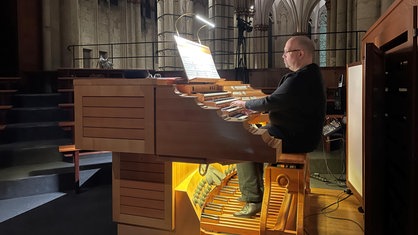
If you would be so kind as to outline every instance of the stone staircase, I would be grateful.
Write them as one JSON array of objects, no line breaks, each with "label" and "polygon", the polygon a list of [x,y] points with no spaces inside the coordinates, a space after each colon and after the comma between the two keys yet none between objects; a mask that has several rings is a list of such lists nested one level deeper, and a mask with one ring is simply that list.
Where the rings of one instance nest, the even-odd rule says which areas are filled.
[{"label": "stone staircase", "polygon": [[[61,104],[67,102],[63,94],[58,92],[57,79],[54,73],[46,72],[44,78],[42,72],[31,74],[31,79],[24,79],[19,88],[9,99],[8,107],[3,116],[0,131],[0,200],[7,200],[13,198],[17,198],[57,192],[72,191],[74,184],[73,166],[72,159],[65,156],[57,150],[60,145],[73,144],[73,133],[61,125],[61,124],[74,122],[72,110],[60,107]],[[86,180],[94,172],[111,165],[111,153],[105,152],[95,152],[83,151],[80,157],[80,176]]]},{"label": "stone staircase", "polygon": [[2,168],[25,164],[43,163],[57,161],[62,161],[62,157],[57,150],[59,145],[72,144],[72,137],[59,126],[59,122],[71,119],[65,110],[58,108],[61,95],[58,93],[32,93],[30,94],[15,94],[12,100],[12,107],[6,115],[6,124],[0,136],[0,167]]}]

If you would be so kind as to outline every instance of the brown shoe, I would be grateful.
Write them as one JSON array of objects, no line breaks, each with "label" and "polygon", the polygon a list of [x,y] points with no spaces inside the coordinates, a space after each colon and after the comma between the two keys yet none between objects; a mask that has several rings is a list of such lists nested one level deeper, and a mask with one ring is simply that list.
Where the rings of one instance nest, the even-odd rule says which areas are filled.
[{"label": "brown shoe", "polygon": [[260,202],[256,203],[246,203],[242,209],[241,210],[241,211],[233,213],[234,216],[239,217],[246,218],[250,218],[254,216],[261,211],[261,209],[262,203]]}]

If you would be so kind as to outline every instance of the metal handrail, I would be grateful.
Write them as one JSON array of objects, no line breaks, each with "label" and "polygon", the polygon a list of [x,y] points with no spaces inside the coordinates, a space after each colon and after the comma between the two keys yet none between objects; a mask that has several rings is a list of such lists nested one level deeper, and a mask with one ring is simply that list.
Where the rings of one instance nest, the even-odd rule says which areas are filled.
[{"label": "metal handrail", "polygon": [[[109,48],[108,55],[108,59],[113,62],[117,60],[125,62],[132,59],[150,60],[151,65],[143,69],[149,69],[156,70],[157,62],[159,58],[178,58],[179,56],[176,48],[166,48],[161,50],[159,46],[164,43],[174,43],[174,39],[173,41],[134,42],[122,42],[108,43],[86,44],[75,44],[67,46],[67,49],[72,52],[72,67],[75,68],[78,61],[86,59],[81,56],[76,57],[76,51],[82,48],[95,48],[97,49],[105,47]],[[313,33],[310,35],[314,38],[325,34],[325,36],[342,34],[347,35],[351,35],[355,40],[352,47],[317,49],[316,52],[338,52],[336,51],[354,52],[356,56],[354,61],[346,61],[349,63],[359,61],[361,48],[361,39],[366,31],[346,31],[342,32]],[[146,48],[152,47],[151,48],[150,52],[144,51],[139,55],[122,56],[115,54],[115,48],[122,46],[140,46]],[[273,50],[269,51],[261,51],[245,52],[248,59],[252,56],[266,55],[269,54],[275,56],[283,53],[283,50]],[[204,45],[213,45],[218,41],[226,42],[224,41],[236,42],[238,38],[220,38],[216,39],[207,39],[201,40]],[[235,57],[237,53],[231,49],[227,52],[217,51],[212,52],[212,53],[216,65],[218,61],[217,57],[229,55]],[[293,35],[289,34],[285,35],[272,35],[271,38],[281,38],[279,37],[287,38]],[[262,38],[266,38],[268,36],[247,36],[246,40]],[[233,66],[235,62],[226,63],[222,60],[222,64],[226,64]],[[172,55],[162,55],[163,53],[168,51]],[[94,59],[93,57],[88,59]]]}]

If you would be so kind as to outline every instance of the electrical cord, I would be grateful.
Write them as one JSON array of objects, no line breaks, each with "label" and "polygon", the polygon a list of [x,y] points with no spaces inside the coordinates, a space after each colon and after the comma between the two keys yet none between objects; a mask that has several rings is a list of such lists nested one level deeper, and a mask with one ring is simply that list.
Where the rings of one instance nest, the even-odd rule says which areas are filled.
[{"label": "electrical cord", "polygon": [[[323,155],[325,157],[323,157],[325,164],[328,175],[329,174],[333,177],[336,182],[336,185],[340,187],[346,187],[345,182],[345,181],[343,178],[343,176],[345,172],[345,166],[344,155],[344,151],[342,152],[341,157],[341,172],[338,177],[332,172],[328,164],[328,161],[326,157],[325,146],[325,141],[323,141],[322,149]],[[333,141],[341,140],[343,146],[342,147],[344,150],[345,148],[345,141],[343,137],[328,141],[330,142]],[[327,181],[323,181],[325,182],[329,182],[328,179]],[[341,135],[344,136],[344,133]],[[343,184],[340,182],[344,182]]]},{"label": "electrical cord", "polygon": [[[353,195],[350,190],[346,190],[342,192],[341,192],[336,196],[337,198],[338,199],[334,202],[320,209],[320,212],[315,213],[305,216],[304,219],[306,219],[309,217],[315,216],[318,215],[323,215],[328,218],[333,219],[347,221],[351,222],[355,224],[364,232],[364,230],[360,223],[357,222],[357,221],[350,219],[341,217],[337,217],[328,215],[328,214],[336,211],[339,207],[339,203],[347,199],[352,195]],[[336,207],[330,210],[327,211],[325,210],[329,208],[334,205],[336,205]],[[304,232],[309,235],[308,231],[304,227]],[[341,197],[345,194],[348,194],[344,197]]]}]

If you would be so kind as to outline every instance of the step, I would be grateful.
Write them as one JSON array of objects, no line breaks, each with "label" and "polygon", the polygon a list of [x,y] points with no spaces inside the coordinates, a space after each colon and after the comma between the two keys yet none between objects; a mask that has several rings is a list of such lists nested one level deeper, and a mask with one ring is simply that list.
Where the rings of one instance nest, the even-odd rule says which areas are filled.
[{"label": "step", "polygon": [[[74,165],[70,162],[64,162],[59,162],[42,163],[34,164],[30,164],[5,168],[0,168],[0,199],[6,199],[55,192],[61,192],[71,190],[73,190],[74,184]],[[86,180],[90,178],[92,174],[96,174],[99,170],[110,171],[111,173],[111,166],[112,158],[110,152],[88,152],[80,155],[80,184],[84,184]]]},{"label": "step", "polygon": [[0,77],[0,90],[17,89],[18,87],[18,85],[21,80],[21,78],[19,77]]},{"label": "step", "polygon": [[62,94],[58,93],[37,93],[33,94],[15,94],[12,98],[12,103],[14,107],[58,107],[59,103],[62,103],[62,98],[63,100]]},{"label": "step", "polygon": [[11,123],[17,123],[40,122],[63,121],[73,120],[73,118],[69,110],[62,109],[57,106],[55,107],[40,107],[18,108],[12,108],[7,112],[6,119],[6,123],[10,124]]},{"label": "step", "polygon": [[17,123],[7,124],[5,128],[2,132],[0,143],[10,143],[22,141],[45,140],[50,140],[64,138],[70,138],[66,132],[59,126],[59,122],[32,122],[30,123]]},{"label": "step", "polygon": [[52,162],[63,161],[63,156],[58,150],[58,146],[71,144],[73,142],[71,138],[60,138],[62,139],[40,140],[26,141],[3,144],[0,144],[0,168],[4,168],[8,167],[28,164],[32,164]]}]

